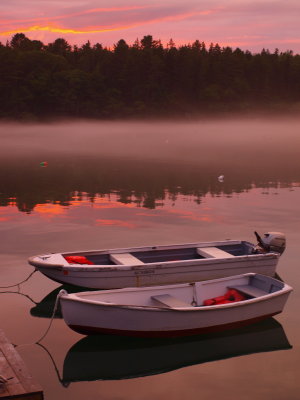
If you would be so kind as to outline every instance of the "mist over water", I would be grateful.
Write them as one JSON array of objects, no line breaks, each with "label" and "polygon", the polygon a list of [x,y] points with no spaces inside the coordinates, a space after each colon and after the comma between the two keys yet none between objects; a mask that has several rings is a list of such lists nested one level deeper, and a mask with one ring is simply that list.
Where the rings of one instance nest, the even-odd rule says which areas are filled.
[{"label": "mist over water", "polygon": [[[9,124],[0,126],[0,138],[1,142],[0,155],[0,199],[5,203],[10,197],[15,197],[25,210],[32,208],[36,201],[29,194],[43,202],[50,201],[67,200],[72,192],[81,192],[91,194],[108,194],[115,191],[120,192],[122,201],[130,201],[129,197],[133,194],[144,201],[145,206],[154,207],[156,199],[164,198],[164,191],[194,195],[197,199],[207,192],[212,194],[239,192],[250,189],[253,185],[264,187],[293,184],[300,181],[300,160],[299,156],[300,134],[300,118],[289,118],[258,119],[245,118],[238,120],[227,119],[215,121],[203,120],[188,122],[89,122],[85,121],[44,124]],[[41,169],[40,163],[47,161],[47,168]],[[222,174],[226,178],[220,183],[217,178]]]},{"label": "mist over water", "polygon": [[255,153],[258,158],[264,156],[271,158],[278,156],[289,157],[297,154],[297,147],[300,143],[299,129],[300,125],[300,118],[266,119],[245,118],[240,120],[231,120],[227,119],[215,121],[204,120],[189,122],[184,121],[168,122],[89,122],[85,121],[44,124],[0,124],[1,146],[0,153],[2,157],[10,155],[21,155],[38,156],[56,154],[69,154],[112,157],[133,157],[139,159],[154,159],[163,158],[167,160],[175,160],[184,163],[199,162],[201,152],[201,159],[215,161],[221,155],[225,160],[230,159],[232,155]]}]

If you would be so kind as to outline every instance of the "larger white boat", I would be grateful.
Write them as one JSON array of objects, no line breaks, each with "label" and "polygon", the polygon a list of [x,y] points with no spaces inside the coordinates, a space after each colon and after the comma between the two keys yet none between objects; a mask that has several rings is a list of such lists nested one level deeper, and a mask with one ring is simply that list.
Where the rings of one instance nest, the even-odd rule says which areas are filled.
[{"label": "larger white boat", "polygon": [[279,257],[285,247],[285,237],[282,233],[270,232],[261,237],[256,233],[258,241],[257,245],[245,241],[231,240],[173,245],[166,245],[117,249],[60,253],[40,255],[29,258],[29,263],[46,276],[58,282],[94,289],[105,289],[148,286],[200,281],[251,272],[258,273],[269,276],[274,276]]},{"label": "larger white boat", "polygon": [[68,294],[65,290],[60,290],[59,297],[63,318],[68,326],[79,333],[86,334],[101,333],[147,337],[165,337],[184,336],[223,330],[250,324],[267,318],[282,312],[292,288],[283,282],[273,278],[253,273],[200,282],[150,287],[81,292]]}]

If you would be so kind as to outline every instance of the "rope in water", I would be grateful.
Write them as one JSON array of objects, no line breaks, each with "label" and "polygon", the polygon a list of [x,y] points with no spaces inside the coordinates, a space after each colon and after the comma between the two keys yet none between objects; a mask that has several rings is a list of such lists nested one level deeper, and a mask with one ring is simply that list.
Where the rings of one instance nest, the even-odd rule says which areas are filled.
[{"label": "rope in water", "polygon": [[45,338],[49,331],[53,322],[58,306],[59,302],[59,298],[61,297],[61,292],[63,291],[60,291],[57,296],[55,302],[51,318],[50,322],[48,326],[48,327],[45,332],[39,340],[34,343],[37,344],[38,344]]},{"label": "rope in water", "polygon": [[22,293],[19,291],[0,291],[0,294],[17,294],[25,297],[30,300],[33,304],[37,305],[38,303],[33,300],[30,296],[24,293]]},{"label": "rope in water", "polygon": [[29,280],[29,278],[38,270],[34,269],[34,271],[30,273],[28,277],[22,281],[13,285],[5,286],[0,286],[0,289],[5,289],[21,285],[23,283]]},{"label": "rope in water", "polygon": [[35,343],[39,346],[47,353],[51,361],[54,368],[59,381],[64,387],[68,387],[69,385],[69,383],[68,382],[64,382],[60,374],[59,370],[53,357],[49,351],[45,346],[40,343]]},{"label": "rope in water", "polygon": [[[63,386],[67,387],[69,383],[64,383],[60,375],[59,371],[53,358],[49,352],[40,342],[45,338],[49,331],[53,322],[56,312],[58,308],[59,300],[62,294],[67,293],[63,290],[61,290],[58,294],[56,298],[53,310],[51,317],[50,322],[44,334],[36,341],[32,343],[27,343],[18,345],[14,344],[14,347],[22,347],[26,346],[35,345],[35,344],[43,348],[48,354],[54,366],[57,375],[59,380],[62,384]],[[0,385],[2,384],[6,384],[6,382],[11,378],[6,378],[0,375]],[[25,282],[35,271],[24,281]]]},{"label": "rope in water", "polygon": [[[40,343],[46,336],[48,333],[50,329],[57,310],[60,296],[65,292],[61,290],[57,296],[56,299],[51,318],[50,322],[45,332],[41,337],[40,339],[35,342],[31,343],[24,344],[18,345],[14,345],[14,347],[22,347],[32,345],[36,345],[40,346],[43,350],[45,350],[49,357],[53,365],[58,378],[61,384],[65,387],[66,387],[70,384],[66,382],[63,382],[62,378],[61,378],[59,370],[51,354],[47,349],[47,348]],[[4,378],[6,382],[9,378]],[[1,375],[0,377],[0,385],[1,383]]]},{"label": "rope in water", "polygon": [[63,291],[62,289],[58,294],[56,298],[53,310],[49,324],[44,334],[36,341],[31,343],[27,343],[18,345],[14,345],[14,347],[21,347],[36,344],[40,344],[41,341],[45,338],[49,331],[53,322],[57,309],[58,309],[59,299],[63,293],[65,293],[64,289]]}]

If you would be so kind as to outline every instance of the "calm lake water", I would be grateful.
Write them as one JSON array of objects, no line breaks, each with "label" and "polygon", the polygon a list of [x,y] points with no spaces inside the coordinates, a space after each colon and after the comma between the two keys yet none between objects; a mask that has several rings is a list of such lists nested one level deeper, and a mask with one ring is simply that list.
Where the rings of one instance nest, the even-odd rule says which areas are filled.
[{"label": "calm lake water", "polygon": [[[32,374],[44,389],[45,399],[161,400],[168,398],[174,400],[248,399],[299,400],[300,326],[299,299],[300,271],[298,260],[300,241],[300,118],[246,118],[220,121],[172,122],[71,122],[43,125],[0,125],[0,217],[1,290],[0,327],[18,350]],[[280,259],[277,272],[294,290],[283,313],[270,320],[246,329],[231,331],[223,334],[172,340],[143,340],[105,336],[87,338],[70,330],[58,315],[40,346],[34,344],[45,332],[49,324],[56,296],[61,286],[37,272],[19,287],[7,287],[26,279],[34,269],[26,263],[28,256],[51,252],[231,239],[255,241],[254,230],[262,234],[268,231],[283,231],[287,237],[287,249]],[[219,175],[224,175],[224,182],[218,182]]]}]

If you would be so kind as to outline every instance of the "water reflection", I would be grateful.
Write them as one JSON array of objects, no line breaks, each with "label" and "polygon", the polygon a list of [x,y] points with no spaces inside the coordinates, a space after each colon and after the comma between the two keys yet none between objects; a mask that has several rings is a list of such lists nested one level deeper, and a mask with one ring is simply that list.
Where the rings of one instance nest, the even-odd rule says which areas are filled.
[{"label": "water reflection", "polygon": [[217,196],[228,196],[255,188],[288,187],[300,182],[300,161],[298,151],[300,140],[298,133],[300,123],[299,119],[265,120],[245,120],[202,121],[187,123],[87,123],[73,123],[41,125],[0,125],[0,206],[16,206],[19,211],[30,213],[39,205],[50,203],[62,206],[73,206],[74,194],[79,202],[84,194],[92,203],[96,197],[108,197],[113,194],[118,202],[148,208],[161,207],[168,198],[175,202],[179,195],[192,196],[197,203],[208,193]]},{"label": "water reflection", "polygon": [[[19,211],[29,213],[34,210],[43,212],[42,205],[47,204],[52,205],[52,212],[63,212],[62,207],[71,207],[84,200],[93,203],[96,198],[105,198],[108,202],[112,197],[115,202],[151,209],[163,206],[165,202],[170,201],[175,203],[179,195],[192,196],[195,202],[200,203],[203,196],[210,194],[214,196],[230,196],[234,193],[239,193],[248,191],[255,187],[270,188],[292,187],[296,182],[300,182],[300,160],[297,159],[297,169],[291,159],[283,168],[281,163],[270,163],[270,159],[257,161],[255,165],[248,160],[238,168],[230,163],[228,159],[218,160],[218,164],[201,161],[187,165],[176,162],[157,160],[155,163],[141,160],[135,161],[115,159],[93,159],[77,158],[75,163],[71,159],[50,157],[48,168],[41,168],[38,162],[24,159],[2,161],[0,165],[0,206],[4,207],[15,206]],[[221,167],[224,174],[224,181],[218,180]]]},{"label": "water reflection", "polygon": [[105,335],[89,336],[82,339],[72,346],[65,357],[61,382],[66,385],[72,382],[83,381],[127,379],[163,373],[187,366],[255,353],[288,349],[292,348],[281,325],[275,319],[272,318],[251,326],[216,334],[204,335],[185,338],[175,338],[166,340],[160,339],[149,339],[133,338]]},{"label": "water reflection", "polygon": [[[53,311],[57,296],[59,292],[63,289],[70,293],[75,293],[81,291],[88,291],[90,289],[71,285],[62,285],[55,289],[47,295],[39,302],[35,302],[35,306],[30,309],[30,314],[35,317],[46,318],[51,318],[53,314]],[[61,308],[59,302],[55,313],[54,318],[62,318]]]}]

